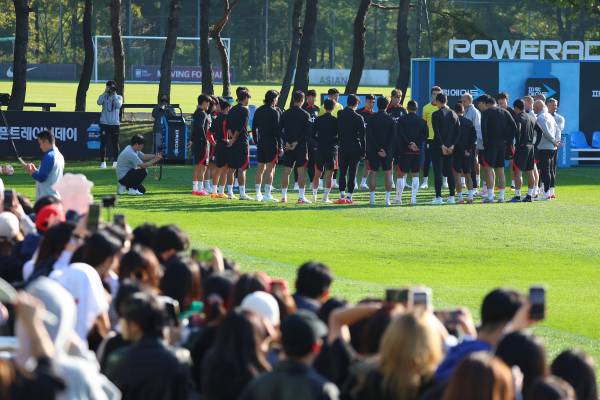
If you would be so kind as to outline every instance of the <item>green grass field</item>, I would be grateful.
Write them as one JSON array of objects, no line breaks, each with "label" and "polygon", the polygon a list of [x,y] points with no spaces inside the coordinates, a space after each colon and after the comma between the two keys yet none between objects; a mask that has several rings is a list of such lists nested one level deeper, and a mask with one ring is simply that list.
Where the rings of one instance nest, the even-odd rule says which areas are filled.
[{"label": "green grass field", "polygon": [[[26,102],[46,102],[57,103],[57,108],[52,111],[73,111],[74,107],[77,88],[77,82],[27,82]],[[172,84],[171,100],[172,104],[180,104],[185,113],[191,113],[195,110],[197,98],[200,93],[201,84]],[[125,83],[125,103],[154,103],[157,97],[158,83]],[[281,84],[263,85],[249,85],[241,83],[232,85],[232,91],[238,86],[248,86],[252,95],[251,104],[261,105],[267,90],[274,89],[280,90]],[[97,98],[105,89],[104,83],[92,83],[88,91],[86,111],[101,111],[96,102]],[[391,87],[365,87],[360,89],[359,93],[369,93],[390,95]],[[6,81],[0,81],[0,92],[11,92],[12,82]],[[325,93],[329,87],[321,86],[310,86],[320,93]],[[215,94],[222,95],[222,85],[215,85]],[[342,93],[344,87],[337,87]]]},{"label": "green grass field", "polygon": [[[531,284],[546,284],[548,291],[548,319],[535,330],[546,339],[551,356],[567,347],[582,347],[600,361],[600,330],[598,284],[600,280],[600,240],[598,220],[600,213],[600,169],[576,168],[559,172],[558,200],[550,202],[518,204],[431,206],[425,204],[432,198],[432,190],[420,192],[419,199],[424,205],[414,207],[371,207],[366,204],[368,194],[358,193],[356,206],[317,205],[297,206],[293,194],[288,205],[197,198],[190,195],[191,166],[166,166],[162,182],[155,181],[150,173],[146,183],[150,193],[141,198],[121,197],[115,211],[124,214],[133,225],[148,221],[159,224],[176,223],[188,232],[194,247],[220,246],[227,256],[239,260],[244,270],[263,270],[275,276],[293,279],[296,267],[305,260],[318,259],[330,264],[336,276],[332,293],[355,301],[366,296],[382,296],[385,288],[409,284],[423,283],[433,288],[435,307],[469,306],[477,316],[479,303],[487,291],[498,286],[510,286],[525,290]],[[98,197],[115,192],[114,171],[97,169],[87,164],[68,165],[67,172],[82,172],[95,183],[94,194]],[[13,177],[5,178],[5,184],[29,195],[34,194],[29,178],[20,171]],[[247,189],[254,188],[253,173],[250,169]]]}]

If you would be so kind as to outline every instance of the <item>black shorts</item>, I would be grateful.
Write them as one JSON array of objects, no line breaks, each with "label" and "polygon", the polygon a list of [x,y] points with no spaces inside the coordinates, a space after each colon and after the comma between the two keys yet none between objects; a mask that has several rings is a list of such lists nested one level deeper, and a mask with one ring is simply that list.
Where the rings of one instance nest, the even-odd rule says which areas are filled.
[{"label": "black shorts", "polygon": [[520,146],[516,148],[513,167],[516,170],[524,171],[528,171],[533,170],[535,162],[534,146]]},{"label": "black shorts", "polygon": [[409,154],[405,154],[397,158],[397,163],[398,171],[404,173],[418,173],[420,170],[420,153],[411,153]]},{"label": "black shorts", "polygon": [[367,157],[368,163],[368,167],[369,171],[380,171],[378,170],[388,171],[392,169],[392,158],[389,154],[385,157],[381,157],[376,154],[374,155],[370,155]]},{"label": "black shorts", "polygon": [[112,125],[100,124],[101,131],[101,135],[107,134],[118,135],[119,135],[120,131],[120,125]]},{"label": "black shorts", "polygon": [[308,152],[306,144],[298,144],[294,150],[286,150],[281,158],[280,162],[283,166],[291,168],[298,167],[306,167],[308,163]]},{"label": "black shorts", "polygon": [[259,142],[257,146],[257,162],[260,163],[266,164],[270,163],[277,164],[278,160],[278,154],[279,150],[276,142]]},{"label": "black shorts", "polygon": [[504,160],[511,160],[514,158],[515,152],[515,147],[511,144],[506,145]]},{"label": "black shorts", "polygon": [[228,149],[227,166],[231,169],[240,169],[244,170],[248,168],[249,164],[249,146],[247,142],[238,143],[240,142],[236,143]]},{"label": "black shorts", "polygon": [[315,166],[320,170],[325,171],[329,171],[333,170],[338,169],[337,160],[337,152],[334,148],[333,150],[315,151]]},{"label": "black shorts", "polygon": [[504,168],[505,146],[495,146],[493,147],[488,147],[484,149],[484,156],[485,160],[483,165],[486,167],[497,168]]},{"label": "black shorts", "polygon": [[227,166],[228,162],[228,153],[229,149],[224,142],[218,142],[215,147],[213,161],[217,168],[223,168]]},{"label": "black shorts", "polygon": [[452,164],[453,168],[457,173],[468,174],[470,173],[473,167],[474,161],[474,153],[471,152],[469,156],[466,156],[464,149],[457,149],[453,154],[452,160]]},{"label": "black shorts", "polygon": [[209,147],[208,142],[202,142],[198,143],[192,143],[192,157],[194,165],[208,165],[209,161]]},{"label": "black shorts", "polygon": [[484,150],[477,150],[477,154],[478,162],[482,167],[486,167],[487,165],[487,163],[485,161],[485,154]]}]

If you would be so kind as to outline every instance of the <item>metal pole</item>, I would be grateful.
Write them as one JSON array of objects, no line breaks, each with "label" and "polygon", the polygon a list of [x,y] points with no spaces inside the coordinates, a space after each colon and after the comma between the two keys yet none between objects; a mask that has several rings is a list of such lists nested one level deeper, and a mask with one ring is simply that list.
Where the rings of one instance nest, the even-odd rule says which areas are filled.
[{"label": "metal pole", "polygon": [[94,75],[95,79],[94,79],[97,84],[98,80],[98,40],[97,36],[94,36],[94,42],[93,40],[94,46],[94,61],[95,59],[94,66]]},{"label": "metal pole", "polygon": [[63,7],[62,0],[60,0],[59,5],[59,33],[60,41],[59,39],[60,53],[62,57],[64,44],[63,29]]},{"label": "metal pole", "polygon": [[269,21],[269,0],[265,0],[265,80],[269,79],[268,78],[268,67],[269,57],[268,50],[269,52],[268,43]]},{"label": "metal pole", "polygon": [[197,3],[196,24],[196,32],[198,40],[197,41],[197,48],[196,46],[197,54],[197,65],[199,66],[201,65],[200,60],[200,27],[201,21],[200,12],[201,4],[201,0],[198,0]]},{"label": "metal pole", "polygon": [[335,10],[336,9],[332,10],[332,20],[333,18],[332,24],[333,28],[332,33],[331,46],[332,44],[332,53],[331,51],[332,56],[330,61],[331,65],[330,68],[333,69],[335,68],[335,42],[336,22],[336,14]]}]

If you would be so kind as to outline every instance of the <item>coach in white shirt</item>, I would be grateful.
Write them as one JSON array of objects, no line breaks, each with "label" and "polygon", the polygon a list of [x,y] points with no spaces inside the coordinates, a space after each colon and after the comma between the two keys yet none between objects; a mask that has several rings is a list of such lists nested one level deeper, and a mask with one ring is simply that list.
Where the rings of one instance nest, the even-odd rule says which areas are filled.
[{"label": "coach in white shirt", "polygon": [[[563,141],[562,138],[562,134],[565,128],[565,118],[558,113],[558,100],[552,98],[547,100],[547,104],[548,112],[554,117],[557,127],[556,133],[559,143],[557,147],[561,146]],[[555,180],[557,172],[558,154],[558,149],[554,151],[552,163],[553,173],[554,178],[551,183],[552,185],[550,188],[551,198],[555,198]]]},{"label": "coach in white shirt", "polygon": [[534,110],[537,116],[537,124],[541,127],[543,134],[538,146],[539,154],[539,160],[540,178],[544,186],[545,190],[544,200],[551,199],[553,194],[549,189],[554,187],[554,182],[555,178],[552,163],[553,158],[560,142],[560,132],[556,122],[544,104],[542,100],[536,100],[534,104]]}]

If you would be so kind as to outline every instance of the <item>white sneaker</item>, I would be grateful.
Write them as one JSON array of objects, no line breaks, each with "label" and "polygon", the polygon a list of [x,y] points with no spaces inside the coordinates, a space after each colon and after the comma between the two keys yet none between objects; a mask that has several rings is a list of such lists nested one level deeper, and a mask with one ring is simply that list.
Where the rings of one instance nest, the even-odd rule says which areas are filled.
[{"label": "white sneaker", "polygon": [[276,199],[269,195],[264,195],[262,199],[263,202],[278,202],[280,201]]},{"label": "white sneaker", "polygon": [[264,197],[263,196],[263,195],[259,193],[257,194],[256,195],[256,201],[258,202],[262,202]]},{"label": "white sneaker", "polygon": [[396,198],[394,203],[397,205],[402,205],[403,203],[402,198],[398,197],[399,198]]},{"label": "white sneaker", "polygon": [[107,167],[107,166],[106,162],[103,162],[101,163],[99,168],[102,169],[106,169]]},{"label": "white sneaker", "polygon": [[426,180],[420,185],[420,189],[428,189],[428,181]]},{"label": "white sneaker", "polygon": [[299,190],[299,186],[297,182],[294,184],[294,186],[293,190],[297,190],[295,191]]},{"label": "white sneaker", "polygon": [[119,195],[123,195],[127,190],[125,186],[119,184],[117,190],[117,194]]},{"label": "white sneaker", "polygon": [[117,163],[115,160],[112,165],[112,168],[116,168],[117,167]]},{"label": "white sneaker", "polygon": [[389,201],[385,201],[385,206],[391,206],[391,202],[388,200]]},{"label": "white sneaker", "polygon": [[144,194],[139,191],[135,189],[131,188],[128,190],[128,194],[130,195],[139,196]]},{"label": "white sneaker", "polygon": [[437,197],[432,200],[431,204],[436,205],[440,205],[444,204],[443,199],[441,197]]},{"label": "white sneaker", "polygon": [[415,199],[411,199],[411,203],[410,201],[411,206],[417,205],[417,200]]},{"label": "white sneaker", "polygon": [[248,195],[244,194],[239,196],[239,200],[251,200],[251,199]]},{"label": "white sneaker", "polygon": [[229,200],[234,200],[238,198],[233,194],[229,194],[227,195]]},{"label": "white sneaker", "polygon": [[332,204],[333,202],[332,200],[328,199],[322,199],[322,203],[327,204]]},{"label": "white sneaker", "polygon": [[450,196],[449,198],[448,196],[447,204],[456,204],[455,198],[454,196]]}]

